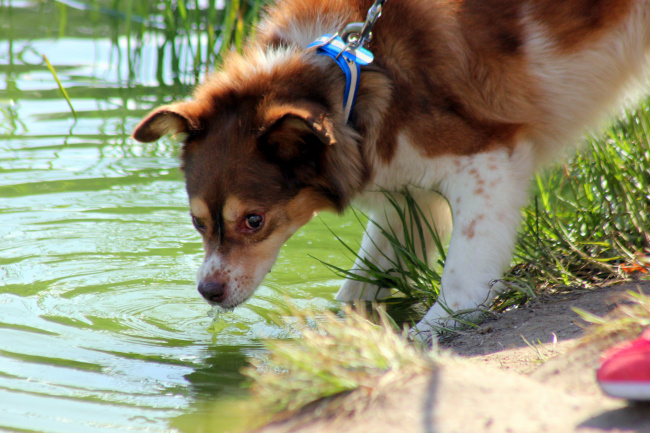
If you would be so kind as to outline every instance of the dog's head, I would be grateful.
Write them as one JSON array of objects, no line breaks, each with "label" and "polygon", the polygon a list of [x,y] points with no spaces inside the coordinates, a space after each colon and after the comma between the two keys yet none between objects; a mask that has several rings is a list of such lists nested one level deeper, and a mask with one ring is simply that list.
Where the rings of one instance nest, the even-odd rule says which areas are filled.
[{"label": "dog's head", "polygon": [[161,107],[150,113],[136,128],[133,138],[143,142],[154,141],[167,134],[181,134],[183,142],[182,157],[192,221],[202,237],[206,255],[197,277],[199,292],[211,303],[230,309],[250,297],[274,264],[281,246],[318,211],[328,208],[341,211],[364,182],[365,170],[360,153],[357,134],[342,118],[342,86],[340,74],[332,73],[331,64],[309,53],[278,49],[272,52],[253,50],[242,56],[232,55],[227,59],[223,70],[197,89],[192,100]]}]

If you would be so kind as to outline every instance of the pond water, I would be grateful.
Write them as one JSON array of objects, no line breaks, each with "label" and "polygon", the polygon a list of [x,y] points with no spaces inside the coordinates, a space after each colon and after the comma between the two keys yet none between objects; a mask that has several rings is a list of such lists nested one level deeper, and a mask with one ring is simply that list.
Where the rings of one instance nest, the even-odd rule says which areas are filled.
[{"label": "pond water", "polygon": [[[215,322],[196,290],[193,278],[203,256],[199,236],[191,227],[176,143],[167,141],[142,146],[128,137],[138,120],[152,107],[186,96],[191,73],[168,60],[172,57],[189,58],[182,42],[172,50],[151,11],[147,12],[150,21],[146,26],[136,14],[132,1],[1,1],[0,11],[0,431],[81,433],[129,431],[164,432],[224,431],[241,419],[235,410],[220,410],[217,402],[245,397],[240,371],[246,357],[260,354],[262,337],[281,337],[284,332],[268,319],[288,298],[299,306],[331,307],[333,296],[341,281],[310,255],[343,267],[351,264],[329,229],[356,243],[362,229],[353,219],[324,214],[305,227],[286,245],[272,273],[251,301]],[[43,59],[43,54],[52,62],[78,116],[76,121]]]}]

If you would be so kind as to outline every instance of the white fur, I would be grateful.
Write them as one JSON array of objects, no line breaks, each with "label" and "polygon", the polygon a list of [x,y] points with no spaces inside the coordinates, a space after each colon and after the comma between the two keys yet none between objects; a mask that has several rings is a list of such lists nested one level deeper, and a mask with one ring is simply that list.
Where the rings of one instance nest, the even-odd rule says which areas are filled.
[{"label": "white fur", "polygon": [[211,255],[206,255],[202,264],[199,268],[197,272],[196,279],[197,284],[207,277],[213,275],[218,272],[222,271],[224,269],[223,262],[220,255],[216,253],[209,254]]},{"label": "white fur", "polygon": [[269,273],[277,258],[281,245],[289,239],[303,224],[295,223],[286,227],[286,230],[282,232],[278,231],[275,235],[269,237],[261,243],[257,244],[257,248],[262,248],[268,253],[265,255],[257,254],[258,260],[243,260],[221,255],[218,250],[207,255],[197,273],[196,281],[198,285],[202,281],[215,281],[225,285],[225,294],[218,306],[226,309],[233,308],[247,300],[255,291],[265,277]]},{"label": "white fur", "polygon": [[259,47],[253,52],[252,60],[249,66],[251,75],[270,75],[279,67],[280,67],[286,63],[291,59],[296,57],[296,53],[295,49],[288,47],[264,48]]},{"label": "white fur", "polygon": [[[283,40],[292,41],[301,48],[305,48],[317,39],[325,34],[334,34],[340,31],[349,20],[347,17],[335,16],[329,15],[327,16],[314,16],[310,21],[294,21],[287,28],[279,29],[275,29],[277,35]],[[263,26],[261,30],[264,30]]]},{"label": "white fur", "polygon": [[527,41],[524,48],[531,73],[539,84],[540,92],[543,96],[540,100],[540,118],[529,139],[534,142],[539,165],[563,157],[565,148],[576,143],[587,128],[594,128],[614,109],[618,107],[625,94],[638,84],[648,60],[647,55],[650,42],[650,14],[648,1],[640,0],[628,20],[623,21],[618,28],[581,50],[565,54],[558,50],[549,32],[540,24],[529,19],[523,21]]},{"label": "white fur", "polygon": [[[368,190],[354,200],[356,205],[369,212],[371,220],[384,227],[391,226],[399,233],[401,228],[401,223],[395,212],[393,212],[385,196],[385,191],[400,192],[406,185],[414,186],[410,190],[417,198],[418,203],[423,210],[429,208],[438,221],[433,221],[442,239],[448,235],[451,224],[447,203],[439,199],[434,199],[430,190],[435,190],[444,176],[439,160],[426,159],[412,147],[406,135],[401,134],[398,140],[396,155],[386,167],[379,162],[373,161],[378,168],[371,183],[377,187],[373,190]],[[362,241],[359,257],[355,262],[352,271],[361,276],[367,275],[363,268],[362,259],[368,259],[380,267],[387,267],[395,258],[388,241],[381,234],[377,226],[371,222],[368,225]],[[357,299],[370,300],[387,296],[391,291],[348,279],[344,283],[336,296],[336,300],[349,302]],[[427,251],[434,251],[433,245],[427,245]]]},{"label": "white fur", "polygon": [[510,263],[520,220],[520,209],[526,203],[528,183],[534,171],[534,154],[530,143],[520,143],[511,155],[506,149],[464,157],[449,157],[451,165],[459,165],[459,169],[448,174],[440,188],[451,203],[454,220],[454,226],[442,278],[442,290],[439,301],[425,316],[416,328],[426,331],[448,314],[446,310],[461,311],[488,304],[501,286],[492,283],[500,278]]},{"label": "white fur", "polygon": [[[494,294],[490,289],[490,283],[499,278],[510,262],[520,218],[520,208],[526,203],[528,183],[534,171],[534,155],[531,143],[520,143],[512,153],[504,149],[467,156],[447,156],[431,159],[420,156],[404,135],[399,139],[397,155],[389,165],[380,169],[374,179],[379,189],[399,191],[401,185],[410,185],[427,190],[440,191],[448,200],[452,210],[454,225],[442,281],[441,303],[453,311],[474,308],[491,300]],[[387,242],[371,222],[364,237],[360,255],[370,258],[381,267],[393,257]],[[399,229],[401,224],[393,212],[388,211],[383,193],[369,190],[357,202],[362,206],[371,208],[371,217],[378,219],[380,224],[386,223]],[[441,236],[449,232],[450,224],[447,204],[437,196],[420,192],[414,196],[422,207],[432,209],[436,226]],[[359,299],[368,300],[388,295],[388,291],[347,280],[335,298],[344,301]],[[444,307],[438,303],[427,314],[417,328],[424,330],[429,329],[438,319],[448,316]],[[360,261],[355,266],[355,272],[363,274]],[[428,245],[427,251],[434,251],[434,247]]]}]

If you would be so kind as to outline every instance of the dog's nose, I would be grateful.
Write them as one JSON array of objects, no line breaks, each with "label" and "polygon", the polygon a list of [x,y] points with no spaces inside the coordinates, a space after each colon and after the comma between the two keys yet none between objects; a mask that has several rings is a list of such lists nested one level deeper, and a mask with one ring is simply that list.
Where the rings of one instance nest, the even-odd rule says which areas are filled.
[{"label": "dog's nose", "polygon": [[221,283],[211,282],[207,282],[201,281],[198,285],[198,290],[201,295],[208,301],[214,303],[218,303],[222,301],[225,294],[225,284]]}]

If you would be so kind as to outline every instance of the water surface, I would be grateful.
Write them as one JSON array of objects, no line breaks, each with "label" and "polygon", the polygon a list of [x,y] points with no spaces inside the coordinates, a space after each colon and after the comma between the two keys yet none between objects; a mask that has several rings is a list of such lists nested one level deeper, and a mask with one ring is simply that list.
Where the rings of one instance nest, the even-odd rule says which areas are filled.
[{"label": "water surface", "polygon": [[[194,276],[203,256],[199,236],[191,227],[176,143],[170,140],[143,145],[128,138],[137,121],[152,107],[187,96],[194,78],[187,46],[206,38],[194,36],[170,44],[156,6],[115,1],[72,2],[2,1],[0,9],[0,431],[82,433],[128,431],[157,432],[223,430],[240,417],[235,411],[215,415],[215,402],[245,396],[239,372],[247,356],[259,355],[261,337],[282,337],[284,333],[267,318],[288,299],[300,306],[330,307],[340,280],[309,255],[343,266],[350,265],[328,228],[348,239],[356,239],[362,229],[352,219],[325,214],[298,232],[282,251],[278,263],[252,301],[214,322],[210,310],[195,290]],[[55,67],[77,113],[76,121],[41,56],[45,54]]]}]

